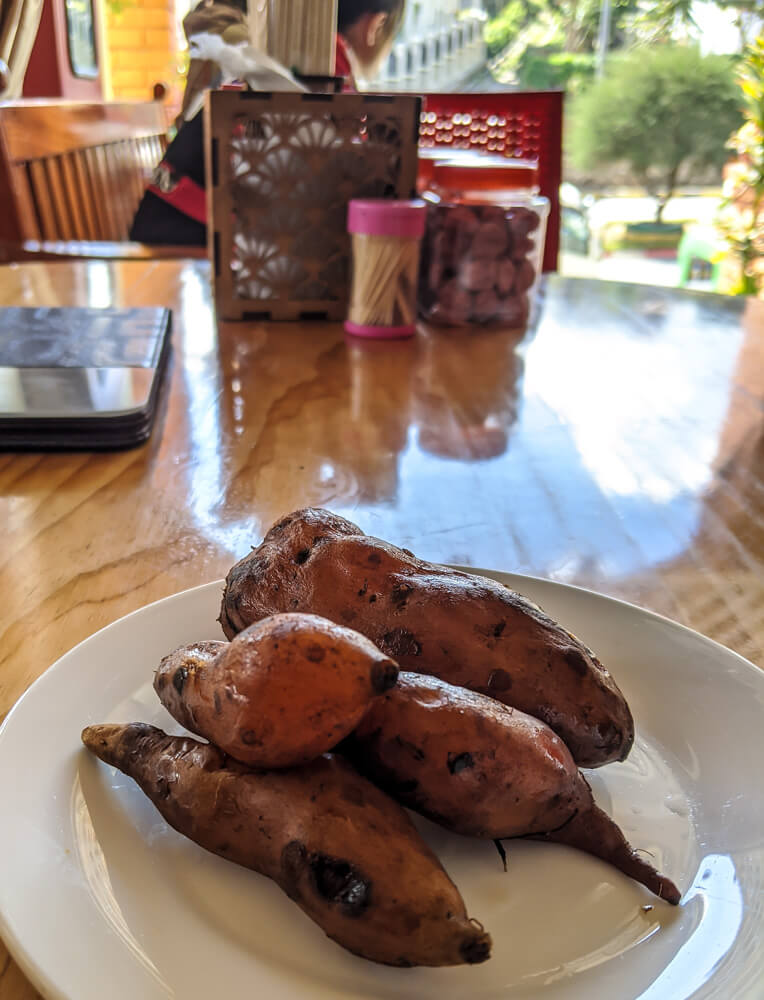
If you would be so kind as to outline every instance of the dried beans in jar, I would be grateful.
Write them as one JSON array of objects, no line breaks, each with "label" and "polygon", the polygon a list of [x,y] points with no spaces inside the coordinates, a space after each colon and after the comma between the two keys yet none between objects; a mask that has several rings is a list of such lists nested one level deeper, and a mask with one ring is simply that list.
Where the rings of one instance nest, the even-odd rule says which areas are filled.
[{"label": "dried beans in jar", "polygon": [[538,194],[535,163],[477,155],[470,163],[444,160],[433,164],[431,186],[424,196],[428,210],[419,285],[419,317],[433,324],[452,326],[487,325],[521,329],[527,325],[532,297],[541,274],[549,201]]}]

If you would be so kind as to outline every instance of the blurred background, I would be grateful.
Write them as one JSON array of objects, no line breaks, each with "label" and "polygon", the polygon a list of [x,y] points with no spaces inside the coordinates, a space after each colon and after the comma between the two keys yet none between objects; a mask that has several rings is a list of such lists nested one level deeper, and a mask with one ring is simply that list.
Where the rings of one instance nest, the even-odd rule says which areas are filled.
[{"label": "blurred background", "polygon": [[[735,294],[764,294],[764,0],[489,0],[409,0],[399,33],[376,79],[358,82],[363,90],[423,92],[529,90],[565,91],[564,166],[562,192],[561,270],[564,274],[696,288]],[[1,19],[26,13],[32,51],[25,77],[2,96],[148,100],[161,83],[170,121],[180,106],[188,64],[188,43],[181,23],[198,0],[19,0],[2,6]],[[65,93],[50,81],[50,36],[57,24],[66,34],[71,75]],[[221,0],[232,5],[246,5],[246,0]]]}]

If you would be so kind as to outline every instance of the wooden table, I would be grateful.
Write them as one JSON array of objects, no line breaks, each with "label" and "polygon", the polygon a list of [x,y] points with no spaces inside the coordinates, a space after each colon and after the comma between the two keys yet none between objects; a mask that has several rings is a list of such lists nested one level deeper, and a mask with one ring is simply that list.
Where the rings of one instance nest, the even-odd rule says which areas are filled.
[{"label": "wooden table", "polygon": [[[107,454],[0,454],[0,519],[4,527],[0,591],[0,721],[32,681],[73,645],[124,614],[172,593],[223,576],[279,516],[303,505],[326,506],[427,559],[516,571],[583,585],[669,615],[764,665],[764,302],[727,299],[672,290],[557,278],[548,281],[539,324],[521,341],[504,333],[426,334],[407,342],[347,342],[339,325],[214,324],[206,262],[119,262],[15,264],[0,269],[0,305],[168,305],[175,311],[174,358],[159,420],[150,442],[138,450]],[[28,1000],[36,995],[0,942],[0,1000]]]}]

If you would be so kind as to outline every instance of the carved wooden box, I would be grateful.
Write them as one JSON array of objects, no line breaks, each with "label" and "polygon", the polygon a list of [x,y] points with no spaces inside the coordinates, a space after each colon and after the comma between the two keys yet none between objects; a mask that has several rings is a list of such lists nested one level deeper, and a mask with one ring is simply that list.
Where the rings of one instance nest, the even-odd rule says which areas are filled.
[{"label": "carved wooden box", "polygon": [[283,320],[306,318],[344,320],[349,290],[350,242],[346,229],[348,202],[355,197],[411,198],[415,193],[420,102],[419,97],[345,94],[258,93],[245,91],[221,91],[208,93],[205,106],[209,253],[212,262],[218,316],[228,319],[255,317]]}]

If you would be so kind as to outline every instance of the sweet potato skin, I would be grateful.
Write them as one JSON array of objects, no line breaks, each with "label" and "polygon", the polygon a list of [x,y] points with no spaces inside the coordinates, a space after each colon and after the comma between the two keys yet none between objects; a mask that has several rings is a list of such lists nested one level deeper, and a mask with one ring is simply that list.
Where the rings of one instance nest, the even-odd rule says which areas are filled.
[{"label": "sweet potato skin", "polygon": [[332,748],[357,726],[373,699],[396,683],[398,665],[360,634],[314,615],[289,613],[265,618],[237,635],[232,642],[204,642],[182,647],[164,658],[154,676],[154,688],[169,713],[186,728],[212,742],[240,762],[259,768],[289,767],[309,762]]},{"label": "sweet potato skin", "polygon": [[228,638],[269,614],[284,611],[303,611],[321,615],[360,631],[408,671],[434,675],[452,684],[483,693],[543,720],[565,741],[578,766],[595,767],[626,757],[634,740],[634,725],[627,703],[610,674],[587,647],[532,603],[493,580],[419,560],[409,552],[362,533],[356,525],[325,510],[307,509],[291,514],[270,528],[262,544],[229,571],[219,619]]},{"label": "sweet potato skin", "polygon": [[92,725],[82,733],[83,744],[97,756],[134,779],[172,827],[208,850],[273,879],[330,938],[357,955],[381,963],[400,966],[476,963],[490,957],[490,937],[468,917],[460,894],[400,806],[356,772],[348,762],[336,755],[325,755],[300,769],[256,772],[228,759],[218,748],[188,738],[172,737],[149,725]]},{"label": "sweet potato skin", "polygon": [[361,771],[400,802],[457,833],[498,840],[522,836],[534,836],[575,847],[603,859],[673,904],[680,900],[679,889],[630,846],[616,824],[595,804],[591,791],[562,740],[540,721],[481,694],[458,688],[432,677],[402,671],[396,687],[376,702],[341,749]]},{"label": "sweet potato skin", "polygon": [[396,687],[378,700],[341,748],[361,771],[402,803],[459,834],[494,839],[549,832],[562,826],[576,811],[588,807],[592,797],[563,741],[543,722],[484,695],[451,685],[433,677],[402,671]]}]

